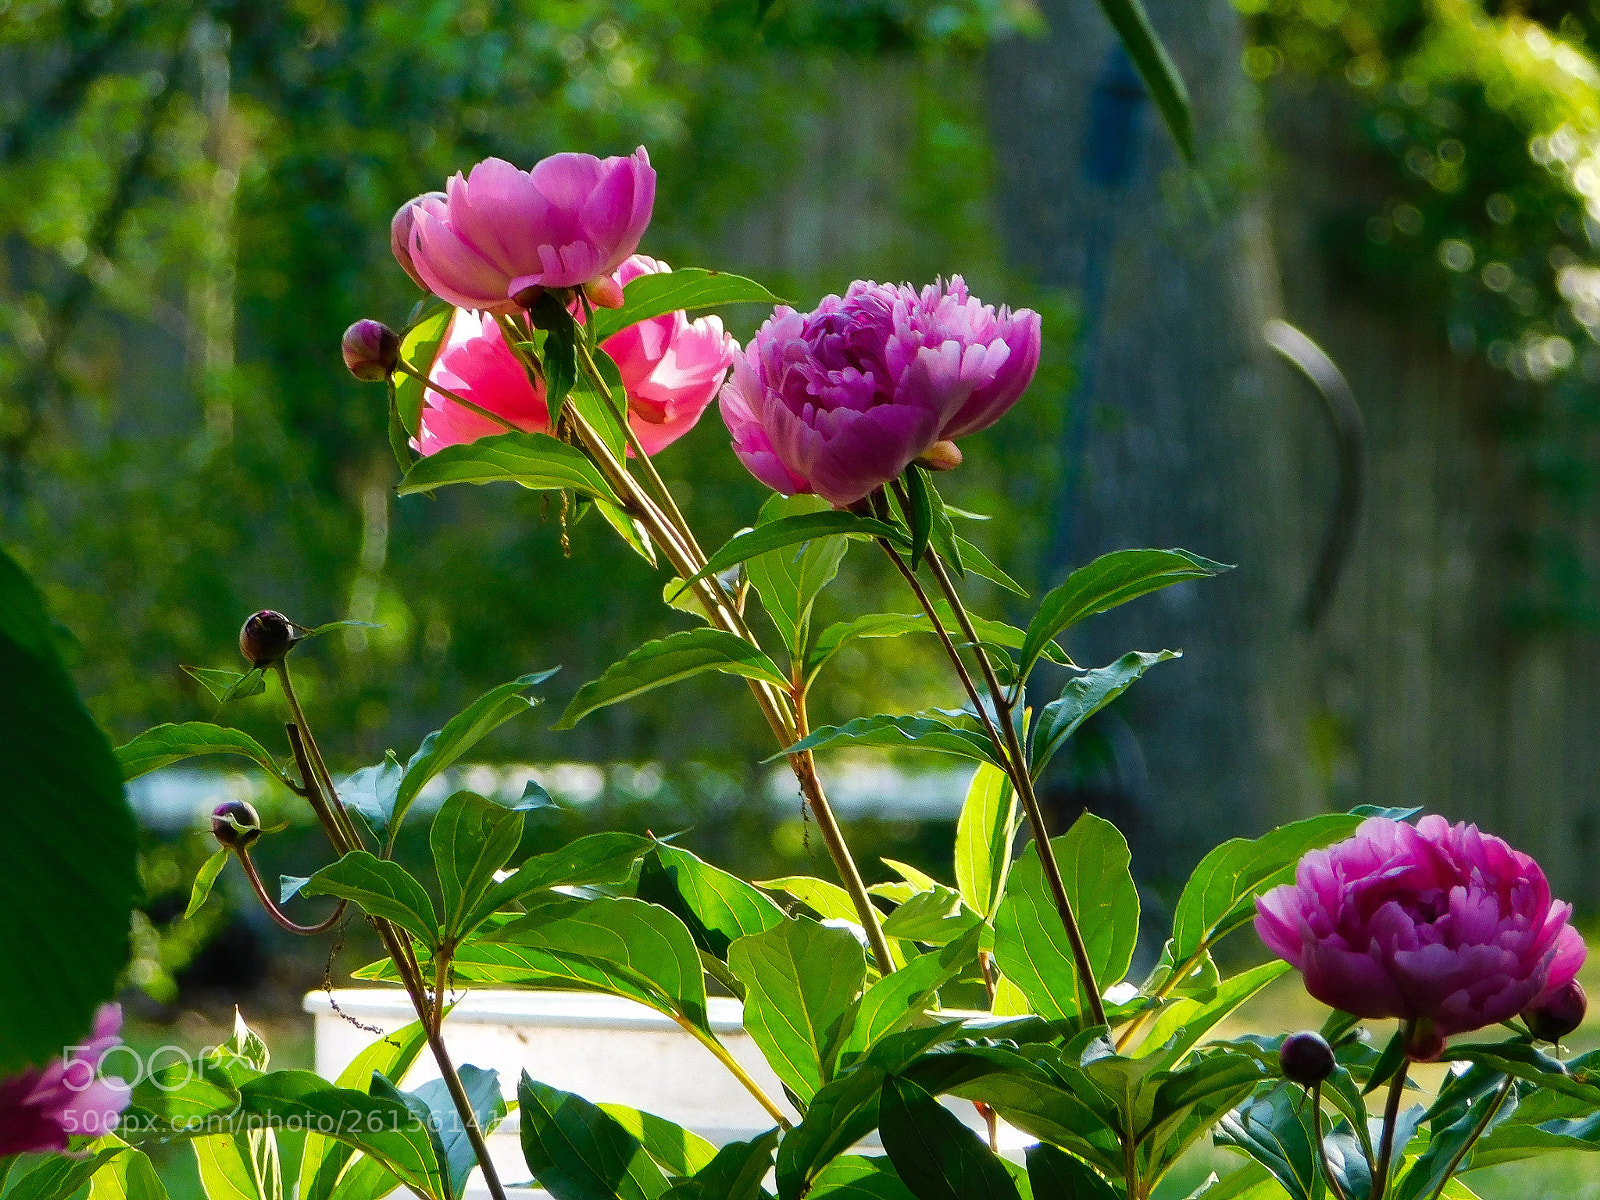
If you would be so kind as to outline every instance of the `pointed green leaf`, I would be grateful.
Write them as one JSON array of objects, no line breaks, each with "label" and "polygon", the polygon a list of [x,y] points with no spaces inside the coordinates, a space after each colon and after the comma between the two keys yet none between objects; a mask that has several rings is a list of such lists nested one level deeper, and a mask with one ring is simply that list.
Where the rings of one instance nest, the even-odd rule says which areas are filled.
[{"label": "pointed green leaf", "polygon": [[[836,575],[850,542],[843,536],[831,535],[774,550],[749,558],[746,568],[751,582],[761,597],[762,605],[774,623],[793,661],[802,662],[812,609],[818,595]],[[811,514],[829,510],[826,502],[812,496],[774,497],[763,506],[757,527],[791,516]]]},{"label": "pointed green leaf", "polygon": [[439,936],[437,916],[432,901],[420,883],[396,862],[379,858],[367,851],[357,850],[349,853],[313,874],[301,890],[307,895],[330,895],[354,901],[368,915],[392,921],[430,948],[436,944]]},{"label": "pointed green leaf", "polygon": [[581,887],[619,883],[631,876],[634,864],[652,847],[648,840],[636,835],[617,832],[604,832],[579,838],[560,849],[528,858],[506,879],[494,885],[468,914],[465,925],[475,927],[489,915],[538,892],[558,886]]},{"label": "pointed green leaf", "polygon": [[68,1200],[100,1170],[128,1151],[125,1146],[113,1141],[81,1159],[60,1155],[47,1156],[39,1165],[15,1182],[7,1193],[6,1200]]},{"label": "pointed green leaf", "polygon": [[913,748],[1001,765],[993,745],[977,727],[976,721],[962,713],[954,718],[947,715],[879,715],[857,718],[843,725],[821,727],[781,753],[789,754],[837,743],[853,745]]},{"label": "pointed green leaf", "polygon": [[700,949],[725,962],[729,945],[738,938],[771,929],[786,919],[781,909],[768,897],[748,883],[701,860],[686,850],[658,841],[644,860],[637,891],[638,898],[665,907],[685,922]]},{"label": "pointed green leaf", "polygon": [[1217,1024],[1289,969],[1289,964],[1281,960],[1273,960],[1237,974],[1208,991],[1192,994],[1174,1002],[1148,1027],[1139,1045],[1130,1052],[1136,1057],[1159,1052],[1171,1066]]},{"label": "pointed green leaf", "polygon": [[819,1173],[807,1196],[810,1200],[917,1200],[901,1181],[887,1158],[872,1158],[854,1155],[837,1157]]},{"label": "pointed green leaf", "polygon": [[512,858],[521,842],[523,822],[521,814],[470,792],[457,792],[446,801],[434,819],[429,836],[443,904],[444,933],[447,940],[455,940],[471,931],[466,922],[495,884],[495,874]]},{"label": "pointed green leaf", "polygon": [[1152,665],[1181,657],[1181,652],[1164,650],[1159,652],[1130,652],[1108,666],[1090,670],[1068,681],[1058,699],[1045,706],[1038,719],[1033,736],[1031,774],[1036,781],[1055,754],[1084,722],[1120,696]]},{"label": "pointed green leaf", "polygon": [[681,268],[668,272],[644,274],[633,279],[624,288],[624,306],[620,309],[598,309],[593,313],[594,335],[600,342],[632,324],[676,311],[689,311],[735,303],[777,304],[782,302],[760,284],[741,276],[699,268]]},{"label": "pointed green leaf", "polygon": [[[425,377],[430,374],[440,347],[448,335],[449,327],[456,310],[446,306],[440,311],[424,317],[407,331],[401,342],[400,359]],[[395,411],[409,437],[419,437],[422,410],[426,399],[426,388],[422,381],[404,372],[396,372],[393,377]]]},{"label": "pointed green leaf", "polygon": [[542,433],[509,432],[447,447],[414,463],[397,489],[404,496],[451,484],[513,482],[532,490],[570,490],[594,498],[618,503],[618,497],[593,462],[581,451]]},{"label": "pointed green leaf", "polygon": [[786,690],[789,682],[768,656],[737,635],[718,629],[705,627],[683,631],[643,645],[609,668],[597,679],[580,688],[555,728],[566,730],[594,711],[652,690],[711,670],[756,679]]},{"label": "pointed green leaf", "polygon": [[408,763],[398,789],[389,824],[398,824],[413,801],[428,781],[453,764],[491,732],[507,721],[540,703],[540,698],[524,695],[527,689],[546,681],[556,673],[554,669],[525,675],[492,689],[448,721],[442,729],[428,735]]},{"label": "pointed green leaf", "polygon": [[903,967],[873,982],[862,995],[852,1027],[840,1048],[841,1061],[846,1061],[846,1056],[864,1053],[884,1038],[905,1028],[919,1019],[936,998],[938,989],[955,977],[975,960],[981,933],[975,928],[962,938],[950,942],[936,953],[922,954],[912,959]]},{"label": "pointed green leaf", "polygon": [[1140,0],[1099,0],[1102,9],[1115,30],[1161,114],[1185,162],[1192,168],[1197,166],[1193,134],[1193,121],[1189,95],[1181,74],[1165,48]]},{"label": "pointed green leaf", "polygon": [[282,780],[283,774],[268,752],[253,738],[241,731],[203,722],[189,722],[180,724],[163,724],[143,732],[115,751],[125,780],[130,780],[166,766],[197,756],[216,754],[235,754],[255,761],[276,777]]},{"label": "pointed green leaf", "polygon": [[680,1184],[671,1194],[672,1200],[760,1200],[767,1195],[761,1185],[772,1165],[780,1134],[779,1128],[774,1128],[754,1139],[729,1142],[718,1151],[713,1161],[695,1175],[692,1181]]},{"label": "pointed green leaf", "polygon": [[670,1176],[691,1176],[705,1167],[716,1157],[717,1147],[699,1135],[661,1117],[619,1104],[602,1103],[597,1106],[640,1142],[653,1160]]},{"label": "pointed green leaf", "polygon": [[[1138,935],[1139,897],[1129,870],[1130,855],[1124,837],[1111,823],[1086,812],[1065,834],[1051,841],[1097,982],[1103,991],[1123,979],[1130,966]],[[1036,846],[1030,846],[1012,871],[1004,898],[995,916],[995,958],[1006,978],[1022,990],[1037,1014],[1052,1020],[1075,1020],[1088,1010],[1088,997],[1076,973],[1071,947],[1038,858]]]},{"label": "pointed green leaf", "polygon": [[1111,552],[1072,573],[1064,583],[1047,594],[1029,625],[1021,656],[1021,673],[1029,673],[1048,643],[1080,621],[1148,593],[1183,581],[1215,575],[1230,568],[1182,550],[1138,549]]},{"label": "pointed green leaf", "polygon": [[1242,1150],[1271,1173],[1294,1200],[1320,1200],[1321,1190],[1312,1130],[1309,1123],[1311,1106],[1305,1103],[1301,1088],[1281,1084],[1265,1095],[1248,1101],[1222,1119],[1213,1137],[1216,1144]]},{"label": "pointed green leaf", "polygon": [[211,892],[214,882],[227,860],[230,851],[223,847],[211,855],[198,871],[192,886],[191,896],[182,919],[189,920],[202,907]]},{"label": "pointed green leaf", "polygon": [[[168,1193],[149,1158],[143,1151],[128,1146],[121,1139],[113,1135],[97,1139],[91,1147],[92,1151],[123,1149],[97,1170],[91,1178],[88,1200],[167,1200]],[[223,1200],[220,1196],[210,1193],[207,1200]]]},{"label": "pointed green leaf", "polygon": [[535,1179],[557,1200],[654,1200],[668,1189],[667,1179],[636,1138],[598,1107],[576,1095],[536,1082],[524,1071],[518,1089],[522,1147],[527,1164]]},{"label": "pointed green leaf", "polygon": [[1034,1200],[1116,1200],[1117,1193],[1107,1181],[1084,1162],[1049,1144],[1039,1143],[1026,1150],[1026,1163]]},{"label": "pointed green leaf", "polygon": [[834,1052],[848,1034],[855,1000],[867,975],[863,948],[851,933],[800,918],[733,942],[728,951],[728,968],[745,986],[744,1025],[780,1079],[802,1102],[808,1101],[829,1078]]},{"label": "pointed green leaf", "polygon": [[914,572],[927,550],[933,529],[933,506],[927,472],[913,464],[905,470],[904,477],[909,503],[904,514],[910,533],[909,565]]},{"label": "pointed green leaf", "polygon": [[904,547],[906,543],[905,535],[892,524],[841,510],[831,510],[783,517],[737,535],[712,554],[704,567],[685,582],[685,586],[697,579],[725,571],[758,555],[832,535],[862,538],[885,538]]},{"label": "pointed green leaf", "polygon": [[958,890],[969,906],[987,919],[992,917],[1004,890],[1010,867],[1012,848],[1022,818],[1017,797],[1006,773],[994,764],[985,762],[979,765],[970,784],[957,824],[955,848],[955,873]]},{"label": "pointed green leaf", "polygon": [[883,1145],[900,1178],[919,1200],[1020,1200],[1018,1189],[996,1154],[929,1093],[909,1080],[892,1076],[884,1081],[879,1118]]},{"label": "pointed green leaf", "polygon": [[941,946],[962,937],[983,923],[983,918],[965,905],[958,893],[935,882],[929,889],[919,891],[898,906],[883,922],[884,932],[890,936],[925,944]]},{"label": "pointed green leaf", "polygon": [[1024,598],[1028,597],[1030,593],[992,562],[973,543],[957,535],[954,542],[959,551],[964,568]]},{"label": "pointed green leaf", "polygon": [[[410,1094],[426,1105],[448,1172],[452,1196],[462,1196],[468,1175],[477,1164],[475,1151],[444,1079],[433,1079],[415,1088]],[[463,1063],[457,1071],[479,1128],[486,1136],[492,1132],[509,1110],[502,1096],[497,1071]]]}]

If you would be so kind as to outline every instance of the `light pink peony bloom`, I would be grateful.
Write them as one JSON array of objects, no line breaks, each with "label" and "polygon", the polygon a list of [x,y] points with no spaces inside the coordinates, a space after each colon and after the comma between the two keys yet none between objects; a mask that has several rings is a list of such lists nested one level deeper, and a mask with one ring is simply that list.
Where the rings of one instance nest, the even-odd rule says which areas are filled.
[{"label": "light pink peony bloom", "polygon": [[[652,456],[691,430],[722,384],[737,347],[714,315],[691,321],[680,310],[629,326],[602,341],[600,346],[618,365],[627,399],[630,425],[646,453]],[[535,386],[507,346],[493,318],[458,309],[429,374],[431,380],[529,432],[549,432],[550,419],[542,387]],[[411,443],[422,454],[505,431],[499,425],[428,388],[421,423],[421,435]],[[619,288],[640,275],[671,271],[665,263],[635,254],[609,280]]]},{"label": "light pink peony bloom", "polygon": [[1545,875],[1531,858],[1469,824],[1450,825],[1442,816],[1428,815],[1414,826],[1382,818],[1367,819],[1349,840],[1305,854],[1297,866],[1295,882],[1271,890],[1257,900],[1256,929],[1268,948],[1302,972],[1307,991],[1321,1002],[1361,1017],[1430,1021],[1439,1037],[1501,1022],[1555,994],[1573,979],[1587,956],[1583,939],[1568,923],[1572,906],[1552,899]]},{"label": "light pink peony bloom", "polygon": [[[630,423],[645,452],[652,456],[692,429],[721,386],[734,359],[737,343],[724,331],[720,318],[714,315],[690,320],[684,312],[678,311],[631,325],[605,339],[600,346],[616,362],[627,392]],[[668,264],[642,255],[632,255],[613,277],[622,287],[641,275],[670,272]]]},{"label": "light pink peony bloom", "polygon": [[[842,296],[830,295],[809,315],[780,306],[736,361],[733,375],[719,401],[737,455],[758,479],[782,493],[815,492],[839,507],[850,506],[894,478],[937,444],[989,426],[1014,404],[1031,381],[1040,357],[1040,318],[1031,310],[996,310],[971,297],[957,275],[946,284],[922,288],[857,281]],[[934,455],[941,466],[960,461],[952,446]]]},{"label": "light pink peony bloom", "polygon": [[103,1055],[120,1044],[121,1010],[117,1004],[105,1004],[97,1010],[91,1038],[62,1059],[55,1059],[45,1066],[0,1081],[0,1160],[15,1153],[65,1151],[70,1135],[99,1136],[113,1131],[120,1115],[129,1103],[130,1089],[119,1082],[100,1078],[98,1069]]},{"label": "light pink peony bloom", "polygon": [[520,309],[514,297],[530,287],[573,288],[601,281],[599,292],[615,296],[604,282],[634,251],[652,215],[656,177],[643,146],[631,156],[600,159],[587,154],[563,153],[546,158],[525,173],[506,161],[490,158],[450,180],[442,200],[436,192],[415,198],[397,213],[391,231],[397,261],[433,292],[457,307],[510,314]]},{"label": "light pink peony bloom", "polygon": [[[528,432],[550,432],[550,419],[542,386],[537,387],[508,347],[493,316],[458,308],[428,376],[430,380]],[[419,436],[411,440],[412,448],[428,456],[443,448],[506,432],[502,426],[427,387],[421,415]]]}]

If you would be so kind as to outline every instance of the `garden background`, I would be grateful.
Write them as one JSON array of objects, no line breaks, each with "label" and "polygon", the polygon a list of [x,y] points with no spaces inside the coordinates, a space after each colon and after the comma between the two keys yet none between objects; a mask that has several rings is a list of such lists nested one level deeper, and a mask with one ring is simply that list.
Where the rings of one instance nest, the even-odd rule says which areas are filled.
[{"label": "garden background", "polygon": [[[1086,0],[785,0],[759,21],[750,0],[252,4],[0,0],[0,538],[34,575],[79,651],[78,685],[115,741],[162,720],[216,719],[216,702],[179,666],[233,667],[239,621],[266,606],[306,623],[367,620],[296,655],[297,677],[342,771],[405,752],[466,701],[514,672],[561,664],[559,699],[666,624],[657,577],[591,520],[562,532],[558,507],[510,486],[396,499],[382,391],[355,383],[339,364],[338,333],[362,315],[401,324],[418,294],[389,256],[387,220],[398,203],[491,153],[525,166],[555,150],[650,151],[661,186],[645,253],[752,274],[804,308],[855,277],[921,281],[960,271],[980,295],[1044,313],[1046,364],[1013,417],[974,439],[949,501],[993,517],[972,538],[1036,594],[1096,554],[1122,545],[1177,545],[1240,566],[1221,580],[1172,588],[1081,632],[1081,660],[1102,662],[1128,645],[1185,650],[1083,734],[1046,787],[1062,827],[1087,805],[1128,833],[1155,937],[1174,889],[1209,845],[1328,807],[1412,805],[1483,823],[1544,863],[1557,892],[1591,915],[1600,907],[1600,637],[1600,345],[1600,57],[1600,9],[1550,1],[1486,10],[1449,0],[1152,0],[1151,13],[1194,93],[1198,169],[1188,172],[1097,8]],[[819,867],[825,856],[789,787],[755,760],[754,716],[714,679],[607,710],[566,734],[535,718],[501,731],[473,786],[517,788],[531,774],[566,804],[535,835],[552,845],[590,828],[679,831],[702,856],[760,878]],[[146,890],[129,993],[146,1020],[209,1022],[235,998],[288,1019],[324,976],[326,945],[289,953],[245,900],[180,921],[193,871],[210,847],[196,818],[242,777],[169,773],[139,785]],[[964,780],[826,760],[864,864],[884,852],[941,874]],[[711,543],[730,535],[761,500],[713,413],[658,464]],[[914,639],[843,656],[835,716],[953,701]],[[1350,380],[1364,436],[1268,345],[1281,317],[1321,344]],[[858,555],[826,603],[848,610],[883,569]],[[306,873],[294,834],[262,847],[266,872]],[[268,738],[275,710],[246,700],[222,718]],[[1318,569],[1326,537],[1345,520],[1354,532],[1335,576]],[[766,314],[745,305],[724,314],[742,340]],[[1007,617],[1006,594],[988,590],[981,611]],[[580,582],[606,579],[603,609]]]}]

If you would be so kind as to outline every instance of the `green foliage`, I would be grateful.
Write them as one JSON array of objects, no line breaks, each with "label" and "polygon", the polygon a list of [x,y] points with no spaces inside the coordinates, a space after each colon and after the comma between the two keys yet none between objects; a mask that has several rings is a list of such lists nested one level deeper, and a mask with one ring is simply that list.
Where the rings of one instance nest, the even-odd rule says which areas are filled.
[{"label": "green foliage", "polygon": [[640,1142],[611,1116],[578,1096],[536,1082],[524,1073],[517,1089],[523,1153],[536,1180],[558,1200],[653,1200],[667,1191],[668,1179]]},{"label": "green foliage", "polygon": [[594,711],[666,685],[710,671],[746,677],[786,689],[788,681],[771,659],[742,638],[719,629],[700,628],[683,631],[645,644],[609,668],[599,679],[584,685],[574,697],[556,728],[567,729]]},{"label": "green foliage", "polygon": [[0,550],[0,725],[6,732],[0,740],[0,817],[7,833],[0,840],[0,906],[6,914],[0,944],[0,1077],[57,1056],[88,1033],[96,1007],[111,997],[129,953],[129,922],[138,883],[134,821],[123,795],[122,773],[107,741],[83,707],[56,650],[56,634],[35,585],[5,552]]}]

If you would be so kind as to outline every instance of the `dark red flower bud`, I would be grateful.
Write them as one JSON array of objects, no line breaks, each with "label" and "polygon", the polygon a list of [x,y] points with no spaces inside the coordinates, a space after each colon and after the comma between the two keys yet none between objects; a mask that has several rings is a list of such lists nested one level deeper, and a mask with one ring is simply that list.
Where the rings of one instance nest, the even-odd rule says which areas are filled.
[{"label": "dark red flower bud", "polygon": [[1541,1003],[1521,1013],[1535,1039],[1555,1043],[1579,1028],[1585,1018],[1587,1006],[1586,993],[1575,978]]},{"label": "dark red flower bud", "polygon": [[1335,1058],[1331,1046],[1320,1034],[1312,1031],[1303,1031],[1286,1037],[1280,1047],[1280,1065],[1285,1078],[1306,1087],[1312,1087],[1327,1079],[1335,1069]]},{"label": "dark red flower bud", "polygon": [[270,610],[262,610],[251,615],[240,629],[239,644],[242,655],[254,667],[262,668],[270,666],[283,659],[296,640],[293,624],[283,614]]},{"label": "dark red flower bud", "polygon": [[344,333],[341,346],[345,364],[356,379],[369,382],[386,380],[394,370],[399,357],[400,341],[398,335],[387,326],[375,320],[363,319],[354,323]]},{"label": "dark red flower bud", "polygon": [[259,838],[262,832],[259,814],[248,802],[234,800],[222,803],[214,809],[211,819],[211,827],[216,840],[224,847],[241,850],[249,847]]}]

